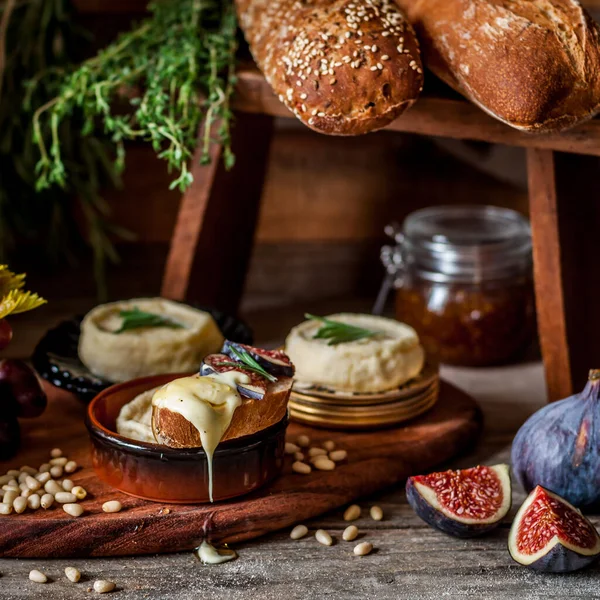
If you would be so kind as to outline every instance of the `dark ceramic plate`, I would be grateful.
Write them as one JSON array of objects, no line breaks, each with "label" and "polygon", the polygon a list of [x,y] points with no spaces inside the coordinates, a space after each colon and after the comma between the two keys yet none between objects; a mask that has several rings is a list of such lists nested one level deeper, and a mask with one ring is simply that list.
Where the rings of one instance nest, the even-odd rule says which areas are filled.
[{"label": "dark ceramic plate", "polygon": [[[62,322],[56,327],[48,331],[35,348],[32,360],[34,366],[41,377],[57,387],[76,394],[83,402],[89,402],[100,392],[115,383],[93,375],[80,361],[78,355],[78,346],[82,316],[78,316]],[[223,335],[227,339],[246,344],[253,344],[253,333],[247,324],[218,310],[192,304],[193,307],[208,312],[212,315]]]}]

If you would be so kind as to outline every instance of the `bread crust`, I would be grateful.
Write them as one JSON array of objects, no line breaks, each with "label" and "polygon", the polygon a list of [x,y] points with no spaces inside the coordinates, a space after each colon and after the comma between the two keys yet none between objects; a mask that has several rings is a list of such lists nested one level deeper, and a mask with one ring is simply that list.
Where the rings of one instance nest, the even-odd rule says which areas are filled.
[{"label": "bread crust", "polygon": [[235,0],[238,16],[255,61],[282,102],[307,126],[319,132],[331,135],[359,135],[385,127],[413,104],[422,89],[423,75],[418,44],[414,31],[392,0]]},{"label": "bread crust", "polygon": [[[221,441],[237,438],[256,433],[278,423],[286,415],[288,402],[293,380],[292,378],[281,377],[274,383],[270,383],[264,398],[260,400],[246,398],[242,398],[242,404],[235,410],[230,424]],[[202,446],[198,430],[183,416],[167,409],[154,406],[152,413],[152,429],[157,442],[173,448],[193,448]]]},{"label": "bread crust", "polygon": [[420,37],[425,63],[436,75],[494,117],[515,128],[531,132],[557,131],[571,127],[592,117],[600,110],[600,31],[598,26],[576,0],[395,0],[404,9]]}]

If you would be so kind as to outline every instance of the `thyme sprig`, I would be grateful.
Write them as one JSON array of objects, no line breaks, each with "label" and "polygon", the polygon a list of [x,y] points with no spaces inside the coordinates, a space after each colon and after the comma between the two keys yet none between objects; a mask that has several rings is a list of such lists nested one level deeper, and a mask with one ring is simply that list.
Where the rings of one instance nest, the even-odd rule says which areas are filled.
[{"label": "thyme sprig", "polygon": [[[170,187],[185,190],[194,180],[188,166],[196,146],[199,126],[203,122],[201,141],[201,161],[209,162],[210,147],[214,134],[224,146],[223,155],[226,167],[232,167],[234,160],[230,145],[230,124],[232,115],[229,103],[235,81],[236,19],[231,0],[160,0],[149,5],[152,16],[119,38],[96,56],[89,59],[65,77],[60,93],[38,109],[33,118],[33,138],[39,149],[40,158],[36,168],[38,189],[45,189],[54,184],[64,186],[70,175],[63,158],[63,142],[59,134],[60,124],[75,112],[81,111],[84,119],[82,133],[86,135],[93,131],[98,120],[114,146],[116,172],[122,172],[125,160],[125,140],[140,140],[149,142],[160,158],[164,159],[175,176]],[[41,132],[47,126],[52,134],[49,146]],[[123,101],[130,106],[123,110]]]},{"label": "thyme sprig", "polygon": [[323,317],[313,315],[306,313],[305,318],[311,320],[320,321],[322,325],[313,337],[313,339],[324,339],[328,340],[328,345],[336,345],[373,337],[378,336],[380,332],[337,321]]}]

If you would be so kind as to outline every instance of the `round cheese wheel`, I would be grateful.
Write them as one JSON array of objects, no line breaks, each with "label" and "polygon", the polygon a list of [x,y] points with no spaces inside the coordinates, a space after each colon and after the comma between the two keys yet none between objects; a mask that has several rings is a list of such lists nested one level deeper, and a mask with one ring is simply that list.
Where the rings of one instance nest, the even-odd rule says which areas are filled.
[{"label": "round cheese wheel", "polygon": [[326,318],[378,332],[376,336],[330,346],[327,339],[315,339],[315,335],[323,323],[316,320],[305,321],[292,329],[285,342],[285,351],[296,366],[296,380],[301,383],[318,385],[335,390],[360,393],[379,392],[393,389],[405,383],[419,374],[424,364],[424,351],[415,330],[407,325],[391,319],[363,314],[342,313],[332,315]]}]

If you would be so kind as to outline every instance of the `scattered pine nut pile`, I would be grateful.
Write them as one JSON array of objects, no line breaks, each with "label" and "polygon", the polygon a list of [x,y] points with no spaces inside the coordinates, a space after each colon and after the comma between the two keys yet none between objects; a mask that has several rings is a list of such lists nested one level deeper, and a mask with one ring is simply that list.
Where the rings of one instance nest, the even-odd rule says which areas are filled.
[{"label": "scattered pine nut pile", "polygon": [[[8,515],[14,512],[20,514],[28,510],[49,509],[54,505],[61,505],[64,512],[73,517],[80,517],[85,511],[84,507],[78,503],[87,497],[87,491],[81,486],[75,485],[71,479],[61,477],[74,473],[80,467],[76,462],[65,457],[61,449],[55,448],[50,451],[49,461],[41,465],[38,469],[28,466],[23,466],[19,469],[12,469],[0,477],[0,483],[3,492],[0,504],[0,515]],[[122,507],[120,501],[114,500],[103,504],[102,508],[104,512],[110,513],[119,512]]]},{"label": "scattered pine nut pile", "polygon": [[[336,463],[341,462],[347,459],[347,450],[335,450],[335,442],[328,440],[323,443],[323,447],[310,447],[310,438],[305,435],[301,435],[296,439],[296,443],[286,442],[285,447],[285,453],[293,456],[294,460],[292,467],[293,471],[300,474],[308,474],[312,472],[312,466],[318,470],[329,471],[336,469]],[[308,455],[308,462],[305,461]]]},{"label": "scattered pine nut pile", "polygon": [[[292,467],[293,471],[300,474],[308,474],[312,472],[312,466],[319,470],[334,470],[337,463],[344,461],[348,458],[346,450],[336,449],[334,441],[328,440],[322,443],[322,447],[313,447],[309,437],[305,435],[299,435],[294,443],[286,441],[285,448],[285,453],[293,456],[294,460]],[[361,515],[361,507],[354,503],[345,510],[343,518],[346,522],[358,520]],[[330,547],[333,543],[333,538],[328,532],[319,528],[315,533],[316,541],[323,545]],[[353,551],[356,556],[365,556],[373,550],[373,545],[369,542],[361,542],[355,546]],[[305,525],[301,524],[294,527],[289,535],[292,540],[298,540],[308,535],[308,529]],[[354,541],[359,534],[358,528],[354,525],[350,525],[342,532],[342,540],[347,541]],[[381,521],[383,517],[383,511],[380,506],[375,505],[370,508],[370,517],[376,521]],[[308,462],[304,461],[308,455]]]},{"label": "scattered pine nut pile", "polygon": [[[87,589],[88,592],[94,591],[101,594],[111,592],[115,589],[116,585],[114,582],[106,580],[97,580],[93,583],[93,587]],[[35,569],[30,571],[29,578],[32,582],[43,584],[49,581],[48,576],[43,572]],[[64,571],[66,578],[73,583],[77,583],[80,581],[81,575],[80,571],[74,567],[66,567]]]}]

